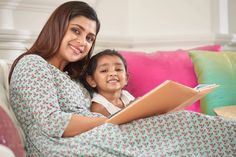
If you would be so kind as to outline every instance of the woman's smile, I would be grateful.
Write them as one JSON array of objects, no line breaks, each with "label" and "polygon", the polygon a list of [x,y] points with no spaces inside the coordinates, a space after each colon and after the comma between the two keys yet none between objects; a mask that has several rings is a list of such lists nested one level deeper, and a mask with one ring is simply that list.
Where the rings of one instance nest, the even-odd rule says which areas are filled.
[{"label": "woman's smile", "polygon": [[69,44],[70,48],[72,49],[74,53],[78,55],[83,53],[83,49],[85,49],[77,46],[75,46],[71,44]]}]

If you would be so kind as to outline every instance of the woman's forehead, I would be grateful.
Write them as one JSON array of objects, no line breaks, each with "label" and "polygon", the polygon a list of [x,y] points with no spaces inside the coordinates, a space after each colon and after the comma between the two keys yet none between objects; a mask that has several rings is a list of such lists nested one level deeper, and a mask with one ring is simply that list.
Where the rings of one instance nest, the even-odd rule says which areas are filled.
[{"label": "woman's forehead", "polygon": [[86,33],[90,33],[96,35],[96,28],[97,26],[96,21],[90,19],[85,17],[86,16],[78,16],[73,18],[69,21],[69,25],[73,25],[81,28],[82,30],[88,32]]}]

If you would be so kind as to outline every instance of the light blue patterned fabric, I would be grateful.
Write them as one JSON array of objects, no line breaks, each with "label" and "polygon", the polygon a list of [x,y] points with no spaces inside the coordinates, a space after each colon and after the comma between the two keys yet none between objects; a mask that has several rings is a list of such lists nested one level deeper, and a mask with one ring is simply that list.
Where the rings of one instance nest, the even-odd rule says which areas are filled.
[{"label": "light blue patterned fabric", "polygon": [[89,116],[103,116],[99,114],[91,113],[88,109],[91,100],[88,93],[80,84],[73,81],[65,74],[53,66],[48,64],[44,59],[36,55],[28,55],[21,59],[15,68],[12,76],[10,88],[10,100],[14,111],[23,129],[26,136],[26,148],[28,156],[39,157],[64,156],[68,157],[87,156],[109,157],[118,156],[123,157],[127,156],[142,157],[173,156],[236,156],[236,121],[225,120],[221,118],[192,112],[183,111],[137,120],[127,124],[121,125],[104,124],[80,135],[69,138],[62,138],[63,131],[66,127],[73,112],[74,113]]}]

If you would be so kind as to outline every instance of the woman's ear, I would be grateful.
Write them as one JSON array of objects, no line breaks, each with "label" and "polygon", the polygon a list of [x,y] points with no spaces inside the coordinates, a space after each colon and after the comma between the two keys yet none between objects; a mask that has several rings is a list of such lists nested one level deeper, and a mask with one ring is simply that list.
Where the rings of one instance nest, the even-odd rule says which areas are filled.
[{"label": "woman's ear", "polygon": [[96,83],[92,77],[93,76],[87,76],[86,79],[87,83],[93,88],[95,88],[97,86]]}]

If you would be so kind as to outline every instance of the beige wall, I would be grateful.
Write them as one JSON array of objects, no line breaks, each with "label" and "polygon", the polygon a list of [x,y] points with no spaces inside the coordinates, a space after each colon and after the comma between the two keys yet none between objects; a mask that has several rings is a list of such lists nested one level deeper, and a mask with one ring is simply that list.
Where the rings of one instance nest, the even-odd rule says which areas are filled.
[{"label": "beige wall", "polygon": [[[179,0],[177,1],[169,0],[84,0],[96,9],[102,24],[95,51],[105,48],[111,48],[131,50],[142,50],[151,52],[157,50],[183,48],[187,48],[210,44],[219,43],[225,46],[226,49],[235,49],[236,20],[234,15],[236,9],[235,0]],[[0,58],[11,58],[23,52],[25,48],[29,47],[35,39],[52,11],[60,4],[67,0],[0,0]]]},{"label": "beige wall", "polygon": [[229,16],[230,14],[229,19],[229,32],[233,34],[236,34],[236,0],[229,0]]}]

